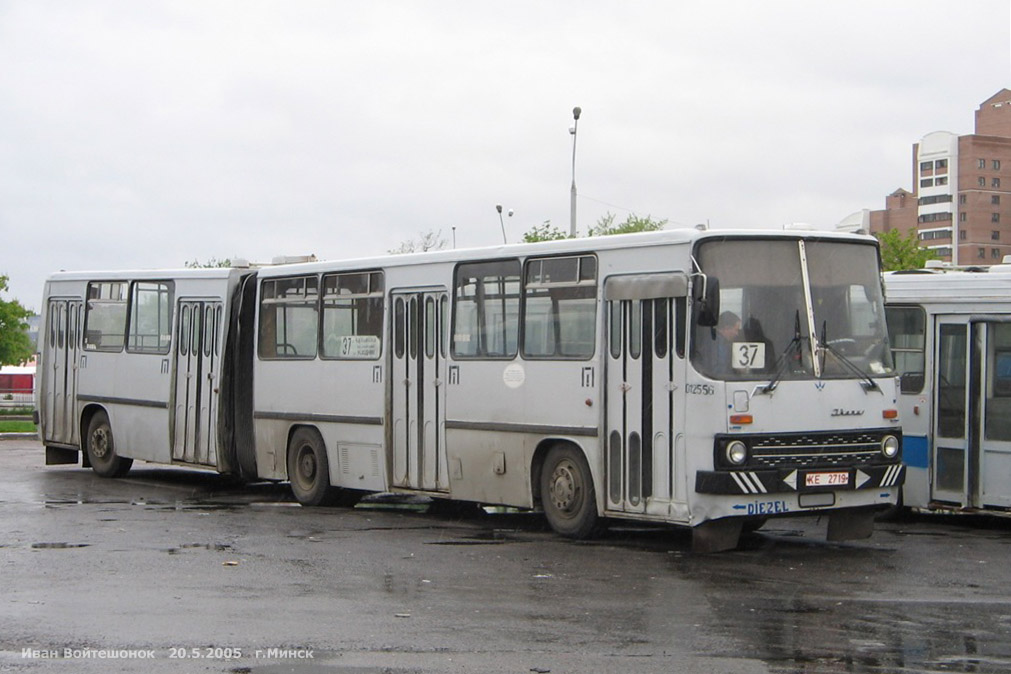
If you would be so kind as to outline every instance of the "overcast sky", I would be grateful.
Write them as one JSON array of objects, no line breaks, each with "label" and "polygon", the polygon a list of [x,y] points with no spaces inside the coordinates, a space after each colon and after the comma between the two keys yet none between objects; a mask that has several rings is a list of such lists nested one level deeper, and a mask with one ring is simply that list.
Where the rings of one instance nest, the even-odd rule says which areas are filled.
[{"label": "overcast sky", "polygon": [[545,0],[195,1],[0,0],[0,274],[10,275],[11,296],[40,310],[43,279],[55,270],[180,267],[188,260],[237,257],[265,262],[276,255],[313,253],[324,260],[380,254],[431,229],[463,248],[501,243],[496,202],[516,213],[505,221],[510,242],[545,220],[567,231],[572,163],[572,108],[581,106],[576,152],[579,227],[583,232],[609,211],[622,221],[631,211],[682,226],[774,228],[797,221],[828,229],[859,208],[883,208],[885,195],[899,187],[911,188],[911,146],[930,131],[973,132],[973,110],[1011,81],[1011,17],[1008,0],[882,2]]}]

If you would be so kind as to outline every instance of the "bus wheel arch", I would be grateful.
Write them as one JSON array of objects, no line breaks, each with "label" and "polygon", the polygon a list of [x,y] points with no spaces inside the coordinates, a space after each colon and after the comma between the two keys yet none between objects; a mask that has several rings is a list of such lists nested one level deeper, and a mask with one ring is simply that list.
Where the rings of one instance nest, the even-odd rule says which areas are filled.
[{"label": "bus wheel arch", "polygon": [[286,459],[287,476],[293,493],[300,504],[304,506],[325,506],[335,503],[336,489],[330,485],[329,462],[325,443],[319,430],[312,425],[292,426],[289,432]]},{"label": "bus wheel arch", "polygon": [[112,478],[125,476],[133,465],[133,459],[122,457],[116,451],[114,435],[109,416],[106,410],[98,406],[88,406],[82,413],[82,441],[84,457],[84,464],[91,467],[98,476]]},{"label": "bus wheel arch", "polygon": [[96,404],[88,404],[82,409],[79,424],[80,447],[82,458],[82,467],[90,468],[91,464],[88,457],[87,448],[87,434],[92,417],[98,412],[105,412],[104,408]]},{"label": "bus wheel arch", "polygon": [[547,520],[557,534],[570,538],[581,539],[589,537],[597,530],[599,517],[598,506],[593,478],[585,454],[580,446],[570,441],[554,441],[542,442],[535,452],[531,473],[536,496],[539,500]]}]

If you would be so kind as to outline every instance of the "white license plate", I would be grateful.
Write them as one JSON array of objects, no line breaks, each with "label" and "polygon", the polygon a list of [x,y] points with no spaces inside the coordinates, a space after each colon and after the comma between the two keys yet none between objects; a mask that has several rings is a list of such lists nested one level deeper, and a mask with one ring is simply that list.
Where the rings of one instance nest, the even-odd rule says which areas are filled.
[{"label": "white license plate", "polygon": [[848,486],[850,473],[847,471],[840,471],[838,472],[819,472],[807,473],[805,476],[805,486],[810,487],[841,486]]}]

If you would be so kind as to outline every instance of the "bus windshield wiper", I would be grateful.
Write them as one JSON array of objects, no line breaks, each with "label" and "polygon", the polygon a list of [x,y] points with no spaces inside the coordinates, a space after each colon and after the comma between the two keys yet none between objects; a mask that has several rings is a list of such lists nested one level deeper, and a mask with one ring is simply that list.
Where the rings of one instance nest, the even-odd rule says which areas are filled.
[{"label": "bus windshield wiper", "polygon": [[867,372],[865,372],[828,341],[827,336],[827,321],[823,321],[822,333],[817,345],[817,351],[824,353],[831,353],[852,373],[861,378],[860,385],[867,392],[876,390],[880,392],[880,388]]},{"label": "bus windshield wiper", "polygon": [[799,354],[802,342],[804,338],[801,333],[799,309],[795,315],[795,327],[794,336],[778,359],[776,365],[776,369],[773,376],[767,384],[759,388],[758,393],[767,394],[772,394],[777,387],[788,365],[794,351]]}]

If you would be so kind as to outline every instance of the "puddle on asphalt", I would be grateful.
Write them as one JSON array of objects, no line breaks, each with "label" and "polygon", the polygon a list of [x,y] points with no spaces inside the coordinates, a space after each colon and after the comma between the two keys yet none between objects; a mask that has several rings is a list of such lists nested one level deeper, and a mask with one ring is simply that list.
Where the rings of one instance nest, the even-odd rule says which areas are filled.
[{"label": "puddle on asphalt", "polygon": [[514,530],[501,530],[496,529],[492,530],[480,532],[460,538],[427,542],[428,545],[453,546],[468,546],[491,545],[498,545],[510,543],[523,543],[528,541],[515,535],[518,532]]},{"label": "puddle on asphalt", "polygon": [[143,498],[129,499],[83,498],[47,498],[40,503],[46,508],[59,509],[80,506],[125,506],[140,507],[146,510],[163,511],[237,511],[252,507],[257,508],[280,507],[302,507],[296,502],[287,501],[273,502],[225,501],[215,500],[185,500],[165,501],[151,500]]},{"label": "puddle on asphalt", "polygon": [[229,544],[217,543],[189,543],[165,549],[164,551],[171,555],[175,555],[188,550],[206,550],[218,552],[231,551],[233,547]]},{"label": "puddle on asphalt", "polygon": [[712,608],[713,632],[724,635],[727,651],[716,654],[764,661],[775,674],[806,672],[843,672],[851,674],[942,672],[1011,672],[1011,600],[973,590],[968,578],[954,588],[929,589],[908,585],[887,548],[837,544],[808,545],[780,540],[770,549],[700,557],[689,555],[670,559],[680,576],[702,586]]},{"label": "puddle on asphalt", "polygon": [[31,548],[36,549],[69,549],[89,547],[90,544],[59,542],[40,542],[31,544]]}]

